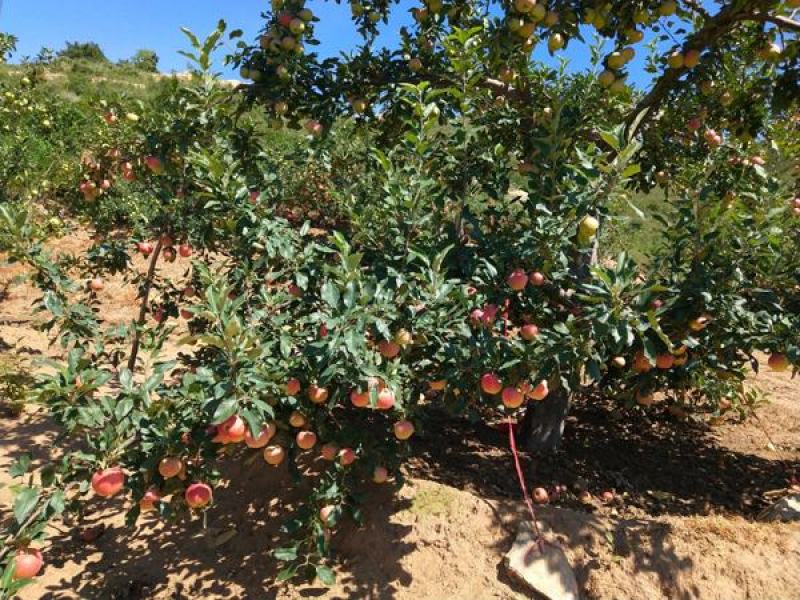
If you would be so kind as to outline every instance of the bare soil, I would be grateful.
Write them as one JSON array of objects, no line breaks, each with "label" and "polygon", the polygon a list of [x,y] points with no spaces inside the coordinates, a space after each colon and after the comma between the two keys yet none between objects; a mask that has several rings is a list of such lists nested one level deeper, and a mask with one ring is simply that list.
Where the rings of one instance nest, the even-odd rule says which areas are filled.
[{"label": "bare soil", "polygon": [[[507,429],[441,418],[438,428],[418,432],[406,483],[395,495],[389,486],[372,486],[365,497],[365,527],[346,524],[334,535],[338,581],[330,590],[313,583],[291,587],[274,581],[278,567],[268,553],[283,543],[279,528],[284,513],[304,492],[284,469],[267,468],[262,462],[232,459],[222,467],[232,483],[215,493],[216,501],[206,518],[176,525],[144,520],[135,529],[125,528],[122,502],[90,500],[82,520],[54,525],[46,552],[47,567],[34,585],[24,589],[21,599],[300,599],[520,599],[534,596],[507,576],[501,561],[525,515],[507,444]],[[715,426],[678,419],[661,410],[624,412],[600,399],[584,399],[574,409],[561,451],[552,457],[522,456],[529,487],[565,484],[570,490],[537,511],[546,536],[564,547],[586,598],[597,600],[800,600],[800,524],[773,524],[756,521],[759,512],[785,492],[789,479],[800,471],[800,386],[787,375],[764,371],[753,381],[770,394],[771,402],[745,423],[727,421]],[[0,265],[0,360],[27,360],[61,354],[35,326],[40,318],[30,310],[37,293],[21,280],[22,269]],[[29,407],[18,417],[0,417],[0,485],[0,518],[8,513],[10,496],[5,468],[25,451],[42,461],[52,457],[57,430],[37,408]],[[130,320],[135,313],[135,290],[112,279],[101,294],[103,317],[112,323]],[[79,233],[53,243],[61,252],[79,252],[89,243],[88,235]],[[105,528],[93,542],[82,541],[79,532],[98,526]],[[166,265],[169,277],[183,277],[185,264]],[[586,488],[594,495],[591,504],[579,503],[577,493]],[[597,497],[604,491],[614,491],[615,501],[603,505]]]}]

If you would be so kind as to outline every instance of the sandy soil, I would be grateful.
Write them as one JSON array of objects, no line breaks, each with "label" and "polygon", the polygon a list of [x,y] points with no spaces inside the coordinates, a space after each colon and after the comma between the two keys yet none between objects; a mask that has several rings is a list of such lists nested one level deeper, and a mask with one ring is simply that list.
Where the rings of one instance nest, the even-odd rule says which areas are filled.
[{"label": "sandy soil", "polygon": [[[266,468],[262,461],[231,460],[223,469],[232,483],[219,493],[206,519],[176,525],[144,521],[134,530],[125,527],[121,501],[91,501],[82,522],[61,523],[53,528],[44,574],[20,596],[24,599],[300,599],[521,599],[533,596],[506,575],[501,560],[525,516],[501,429],[449,421],[437,432],[423,432],[415,442],[408,482],[395,496],[388,487],[372,486],[365,499],[365,526],[344,525],[334,538],[339,582],[330,590],[311,583],[293,587],[273,583],[277,568],[268,551],[283,544],[278,530],[284,512],[303,492],[283,470]],[[545,460],[523,457],[530,485],[568,484],[572,491],[538,513],[547,536],[565,548],[586,598],[598,600],[800,600],[800,525],[758,523],[754,516],[775,497],[766,492],[785,487],[787,478],[800,470],[800,387],[786,375],[764,372],[755,380],[773,399],[758,412],[759,418],[740,425],[728,421],[714,428],[675,420],[667,414],[630,414],[619,420],[617,409],[595,402],[577,406],[560,453]],[[0,359],[59,354],[34,327],[30,306],[37,294],[17,281],[20,269],[0,266]],[[50,458],[56,430],[41,413],[29,408],[18,418],[0,418],[0,485],[9,483],[4,469],[22,452],[32,452],[38,461]],[[112,321],[131,319],[136,293],[119,281],[108,281],[102,296],[104,317]],[[610,505],[578,503],[574,492],[587,484],[593,495],[613,488],[617,501]],[[78,251],[88,243],[84,234],[58,241],[59,251]],[[78,532],[100,525],[106,530],[93,542],[82,541]],[[6,486],[0,487],[0,515],[7,514],[10,495]],[[186,265],[168,265],[171,277],[181,277]]]}]

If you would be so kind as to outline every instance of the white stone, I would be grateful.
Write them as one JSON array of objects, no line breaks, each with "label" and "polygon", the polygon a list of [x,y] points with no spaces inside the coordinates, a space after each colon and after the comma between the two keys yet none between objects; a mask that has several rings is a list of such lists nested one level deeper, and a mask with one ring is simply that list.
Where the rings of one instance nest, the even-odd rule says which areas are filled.
[{"label": "white stone", "polygon": [[514,543],[505,557],[505,565],[512,575],[549,600],[579,600],[578,584],[571,566],[564,552],[557,546],[547,542],[537,543],[531,524],[526,522],[521,525]]}]

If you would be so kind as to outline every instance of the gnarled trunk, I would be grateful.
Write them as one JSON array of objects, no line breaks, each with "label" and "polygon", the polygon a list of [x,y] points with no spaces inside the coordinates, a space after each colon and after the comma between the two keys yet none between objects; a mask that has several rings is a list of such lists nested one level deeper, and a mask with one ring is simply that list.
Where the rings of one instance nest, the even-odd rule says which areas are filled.
[{"label": "gnarled trunk", "polygon": [[539,453],[547,453],[555,451],[560,445],[563,435],[566,420],[570,407],[569,393],[563,388],[554,391],[543,401],[529,403],[518,430],[518,439],[521,446],[530,452]]}]

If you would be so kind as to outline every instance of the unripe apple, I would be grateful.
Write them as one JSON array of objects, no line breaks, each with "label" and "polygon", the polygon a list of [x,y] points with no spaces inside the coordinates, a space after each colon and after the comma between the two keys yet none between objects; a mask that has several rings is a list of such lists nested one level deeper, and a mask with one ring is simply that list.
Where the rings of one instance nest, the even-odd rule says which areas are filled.
[{"label": "unripe apple", "polygon": [[298,18],[295,18],[290,21],[289,28],[294,35],[299,35],[303,33],[305,29],[305,25],[304,21]]},{"label": "unripe apple", "polygon": [[515,409],[520,407],[524,400],[524,395],[517,387],[507,387],[502,390],[502,402],[505,407],[511,409]]},{"label": "unripe apple", "polygon": [[631,47],[627,47],[622,50],[623,59],[624,58],[626,63],[632,61],[635,56],[635,50]]},{"label": "unripe apple", "polygon": [[498,75],[498,79],[505,83],[511,83],[515,79],[516,75],[515,71],[508,67],[503,67],[500,71]]},{"label": "unripe apple", "polygon": [[780,372],[786,371],[789,367],[790,363],[785,355],[781,353],[774,353],[770,355],[768,361],[768,365],[773,371]]},{"label": "unripe apple", "polygon": [[157,489],[153,488],[149,488],[139,502],[140,512],[148,512],[155,509],[155,505],[161,501],[161,496]]},{"label": "unripe apple", "polygon": [[625,35],[627,40],[631,43],[637,43],[641,41],[644,37],[644,33],[634,28],[625,31]]},{"label": "unripe apple", "polygon": [[374,468],[372,480],[378,484],[383,484],[388,480],[389,474],[387,468],[380,466]]},{"label": "unripe apple", "polygon": [[125,480],[125,476],[122,470],[118,467],[114,467],[95,472],[91,479],[91,486],[94,492],[99,496],[106,498],[113,497],[121,491],[124,485]]},{"label": "unripe apple", "polygon": [[322,446],[321,451],[321,455],[324,460],[332,462],[335,461],[339,451],[339,449],[337,445],[333,443],[327,443]]},{"label": "unripe apple", "polygon": [[411,333],[405,329],[401,329],[394,335],[394,342],[401,347],[405,347],[411,345],[413,341],[413,338]]},{"label": "unripe apple", "polygon": [[280,42],[280,46],[283,50],[288,51],[293,51],[297,44],[297,40],[293,36],[287,35],[282,37]]},{"label": "unripe apple", "polygon": [[315,446],[317,442],[317,437],[315,433],[310,431],[299,431],[296,436],[296,442],[298,447],[304,450],[309,450]]},{"label": "unripe apple", "polygon": [[679,51],[673,51],[667,59],[667,63],[670,68],[675,69],[680,69],[684,67],[685,61],[684,55]]},{"label": "unripe apple", "polygon": [[286,453],[282,446],[278,445],[272,445],[266,447],[263,452],[264,461],[273,466],[276,466],[280,464],[284,461]]},{"label": "unripe apple", "polygon": [[609,92],[615,95],[619,95],[625,92],[628,88],[624,78],[618,78],[613,82],[609,88]]},{"label": "unripe apple", "polygon": [[413,423],[407,420],[402,420],[395,423],[393,427],[395,437],[399,440],[404,441],[409,439],[414,433],[415,429]]},{"label": "unripe apple", "polygon": [[536,4],[536,0],[514,0],[514,7],[517,12],[524,14],[526,14],[530,12]]},{"label": "unripe apple", "polygon": [[516,291],[520,291],[524,290],[528,283],[528,276],[526,272],[521,269],[517,269],[510,274],[507,279],[507,283],[512,290]]},{"label": "unripe apple", "polygon": [[651,21],[651,17],[647,10],[643,8],[635,10],[633,17],[634,22],[638,24],[646,24]]},{"label": "unripe apple", "polygon": [[417,72],[421,70],[423,66],[422,62],[419,58],[413,57],[408,62],[409,69],[413,72]]},{"label": "unripe apple", "polygon": [[159,462],[158,470],[161,476],[165,479],[169,479],[177,476],[184,468],[183,461],[177,457],[165,457]]},{"label": "unripe apple", "polygon": [[547,380],[543,380],[538,384],[536,385],[530,393],[529,396],[532,400],[538,401],[542,401],[546,399],[549,394],[549,386]]},{"label": "unripe apple", "polygon": [[582,238],[587,239],[591,239],[595,235],[599,228],[599,221],[595,218],[587,214],[579,224],[579,233]]},{"label": "unripe apple", "polygon": [[548,41],[548,49],[551,54],[561,49],[565,46],[565,40],[563,36],[559,33],[555,33],[551,35]]},{"label": "unripe apple", "polygon": [[285,391],[288,396],[296,396],[301,390],[301,382],[296,378],[290,378],[286,383],[285,387]]},{"label": "unripe apple", "polygon": [[673,0],[667,0],[660,5],[657,10],[658,14],[663,17],[671,16],[676,13],[677,7],[677,3]]},{"label": "unripe apple", "polygon": [[598,81],[603,88],[609,88],[614,82],[616,78],[614,72],[608,69],[606,69],[600,73],[598,77]]},{"label": "unripe apple", "polygon": [[285,65],[278,65],[276,68],[276,74],[280,80],[288,80],[290,76],[290,73],[288,69]]},{"label": "unripe apple", "polygon": [[358,2],[351,2],[350,5],[351,10],[351,14],[355,17],[361,16],[365,10],[363,5]]},{"label": "unripe apple", "polygon": [[724,91],[719,98],[720,104],[727,107],[733,103],[734,99],[733,95],[729,91]]},{"label": "unripe apple", "polygon": [[297,15],[300,19],[306,22],[310,22],[313,18],[313,12],[309,9],[305,8],[298,11]]},{"label": "unripe apple", "polygon": [[540,22],[544,20],[547,14],[547,8],[542,4],[536,4],[532,9],[529,14],[532,21],[536,23]]},{"label": "unripe apple", "polygon": [[378,394],[377,403],[376,405],[379,410],[389,410],[394,407],[395,403],[395,394],[389,389],[388,388],[381,390]]},{"label": "unripe apple", "polygon": [[607,59],[607,65],[612,69],[616,70],[622,68],[625,64],[625,58],[621,52],[615,51],[610,54]]},{"label": "unripe apple", "polygon": [[369,106],[368,102],[364,98],[360,98],[353,101],[352,105],[354,112],[359,113],[357,114],[362,114],[366,112]]},{"label": "unripe apple", "polygon": [[342,466],[347,466],[351,465],[355,461],[357,457],[353,449],[349,448],[345,448],[340,450],[338,455],[339,461]]},{"label": "unripe apple", "polygon": [[22,549],[18,549],[14,556],[14,571],[12,576],[14,580],[30,579],[37,576],[43,567],[43,557],[41,551],[34,548],[29,547]]},{"label": "unripe apple", "polygon": [[185,500],[188,506],[193,509],[202,508],[210,504],[213,498],[213,492],[211,487],[204,483],[193,483],[186,488],[185,495]]},{"label": "unripe apple", "polygon": [[627,363],[625,358],[620,356],[619,356],[612,358],[612,365],[617,368],[621,369],[625,367]]},{"label": "unripe apple", "polygon": [[480,385],[485,394],[496,395],[500,393],[503,387],[500,379],[493,373],[486,373],[481,378]]}]

